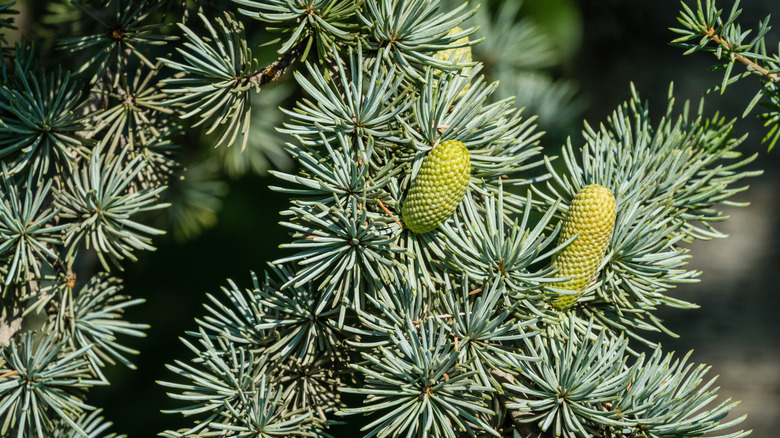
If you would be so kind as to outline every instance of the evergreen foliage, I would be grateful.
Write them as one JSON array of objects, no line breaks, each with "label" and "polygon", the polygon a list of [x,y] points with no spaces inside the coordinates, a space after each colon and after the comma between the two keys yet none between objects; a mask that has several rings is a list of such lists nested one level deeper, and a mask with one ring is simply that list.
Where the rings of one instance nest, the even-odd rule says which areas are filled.
[{"label": "evergreen foliage", "polygon": [[[730,11],[724,15],[723,10],[718,9],[714,0],[698,1],[695,10],[684,3],[678,19],[681,27],[672,30],[682,35],[672,42],[686,49],[685,54],[701,51],[712,52],[718,60],[717,64],[713,65],[712,70],[724,70],[722,83],[708,91],[724,93],[728,86],[745,77],[755,77],[760,81],[761,87],[747,105],[743,114],[743,118],[759,104],[766,108],[759,116],[768,130],[763,141],[768,142],[770,151],[780,139],[780,56],[780,45],[775,52],[767,48],[766,37],[770,29],[768,16],[759,23],[754,35],[752,29],[743,30],[741,25],[737,21],[741,12],[738,0],[734,2]],[[743,64],[745,71],[733,71],[735,64]]]},{"label": "evergreen foliage", "polygon": [[[492,78],[507,78],[512,87],[542,95],[549,111],[573,116],[569,84],[554,84],[537,70],[555,63],[554,48],[531,27],[514,21],[518,10],[502,5],[494,15],[466,3],[451,9],[437,0],[235,0],[227,12],[208,4],[190,12],[178,2],[74,0],[57,5],[68,12],[50,18],[52,26],[71,26],[84,35],[63,39],[55,49],[74,53],[76,64],[47,69],[32,44],[22,41],[12,49],[4,36],[0,120],[0,274],[3,302],[0,317],[0,435],[16,437],[115,437],[107,420],[87,401],[88,388],[106,384],[105,367],[119,363],[134,369],[126,337],[143,337],[149,326],[124,320],[124,310],[143,301],[121,294],[120,282],[108,273],[154,247],[154,237],[164,232],[149,213],[169,207],[170,226],[180,236],[191,236],[214,219],[224,187],[214,176],[220,167],[235,175],[293,161],[298,168],[272,170],[279,183],[271,188],[291,196],[280,225],[290,233],[287,255],[275,261],[244,290],[232,281],[217,295],[208,295],[204,314],[182,340],[192,356],[174,362],[159,383],[180,406],[167,412],[192,419],[188,427],[160,432],[164,437],[219,437],[328,436],[335,423],[360,421],[364,437],[510,436],[623,437],[746,436],[750,431],[733,430],[744,418],[723,420],[736,402],[719,401],[706,367],[675,358],[644,338],[647,331],[668,331],[654,314],[659,306],[696,307],[669,292],[678,284],[697,280],[698,272],[686,270],[689,242],[724,237],[712,224],[727,219],[720,211],[756,172],[744,169],[756,156],[741,157],[733,122],[685,103],[676,111],[672,87],[659,120],[635,91],[600,127],[585,125],[582,139],[568,139],[558,161],[542,152],[535,116],[526,115]],[[713,49],[727,71],[720,90],[742,77],[759,73],[764,85],[747,110],[765,98],[770,145],[778,140],[777,55],[768,55],[763,44],[766,22],[751,43],[735,23],[736,6],[725,20],[709,0],[695,11],[683,5],[679,42],[691,51]],[[566,291],[570,277],[553,260],[574,245],[579,232],[560,231],[576,193],[596,183],[615,195],[615,227],[584,290]],[[411,230],[409,208],[425,208],[430,200],[413,201],[410,194],[441,168],[425,164],[441,145],[456,145],[467,168],[454,207],[431,228]],[[280,35],[272,44],[278,58],[263,68],[235,11],[257,20],[264,31]],[[291,76],[303,94],[280,114],[265,116],[289,91],[266,88]],[[181,147],[199,133],[220,152],[198,156]],[[479,54],[512,49],[512,55],[481,64]],[[0,29],[13,26],[10,5],[0,6]],[[571,309],[553,305],[561,294],[573,296]],[[484,43],[469,20],[484,20]],[[747,73],[730,75],[736,61],[748,65]],[[263,129],[273,123],[287,142]],[[651,345],[649,359],[637,350]]]}]

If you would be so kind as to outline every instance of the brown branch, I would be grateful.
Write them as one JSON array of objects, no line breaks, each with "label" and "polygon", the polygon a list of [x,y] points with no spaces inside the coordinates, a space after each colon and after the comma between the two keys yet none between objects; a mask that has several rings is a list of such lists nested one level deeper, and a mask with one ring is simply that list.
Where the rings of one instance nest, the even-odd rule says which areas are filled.
[{"label": "brown branch", "polygon": [[1,375],[0,374],[0,379],[1,379],[14,376],[17,375],[19,375],[19,372],[15,370],[14,370]]},{"label": "brown branch", "polygon": [[289,66],[298,59],[301,54],[303,48],[303,44],[299,44],[280,57],[278,59],[261,70],[244,79],[244,83],[249,82],[256,87],[260,87],[270,82],[278,80],[286,71]]},{"label": "brown branch", "polygon": [[[752,69],[764,76],[772,80],[777,80],[780,76],[776,73],[772,73],[768,70],[750,59],[738,53],[734,53],[734,60],[739,62]],[[724,47],[731,51],[733,46],[734,45],[725,40],[715,33],[715,29],[702,26],[704,28],[706,36],[715,43]]]},{"label": "brown branch", "polygon": [[392,217],[399,226],[399,227],[403,229],[403,225],[402,224],[390,211],[379,198],[376,198],[376,201],[378,201],[380,207],[391,217]]}]

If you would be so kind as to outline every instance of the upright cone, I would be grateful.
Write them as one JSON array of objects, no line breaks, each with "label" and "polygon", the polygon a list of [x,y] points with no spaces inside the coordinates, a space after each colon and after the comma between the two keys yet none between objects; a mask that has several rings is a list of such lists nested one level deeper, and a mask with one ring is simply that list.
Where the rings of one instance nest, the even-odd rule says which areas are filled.
[{"label": "upright cone", "polygon": [[402,209],[402,218],[406,227],[413,232],[418,234],[432,231],[453,214],[463,197],[468,185],[471,169],[469,151],[462,142],[455,140],[448,140],[436,145],[426,156],[405,200]]},{"label": "upright cone", "polygon": [[584,292],[597,273],[597,269],[603,258],[614,229],[616,214],[616,201],[610,190],[600,185],[593,184],[585,187],[576,194],[568,210],[559,239],[559,245],[579,233],[574,241],[555,256],[552,263],[559,269],[558,277],[571,277],[570,280],[560,283],[554,283],[555,288],[578,292],[572,295],[554,294],[550,302],[553,307],[564,309],[571,307]]}]

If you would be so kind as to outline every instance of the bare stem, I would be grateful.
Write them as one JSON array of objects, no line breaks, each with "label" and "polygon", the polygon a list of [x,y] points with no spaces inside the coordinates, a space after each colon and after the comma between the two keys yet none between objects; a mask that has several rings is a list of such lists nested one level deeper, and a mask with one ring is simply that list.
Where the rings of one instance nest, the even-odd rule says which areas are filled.
[{"label": "bare stem", "polygon": [[270,82],[278,80],[286,71],[289,66],[298,59],[302,51],[302,45],[299,44],[280,57],[278,59],[261,70],[253,74],[244,80],[252,83],[256,87],[260,87]]}]

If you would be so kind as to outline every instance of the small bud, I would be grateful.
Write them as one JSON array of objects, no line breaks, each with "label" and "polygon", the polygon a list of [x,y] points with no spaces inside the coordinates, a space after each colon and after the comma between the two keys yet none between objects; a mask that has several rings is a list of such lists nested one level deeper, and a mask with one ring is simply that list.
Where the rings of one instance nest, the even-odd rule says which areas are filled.
[{"label": "small bud", "polygon": [[614,228],[616,215],[616,201],[610,190],[602,186],[594,184],[585,187],[576,194],[569,208],[558,243],[560,244],[579,233],[575,240],[555,256],[552,262],[559,270],[558,277],[570,277],[570,280],[560,283],[554,283],[555,288],[578,292],[572,295],[554,294],[550,305],[559,309],[569,308],[579,299],[597,273],[597,269],[604,256]]},{"label": "small bud", "polygon": [[463,197],[469,182],[471,168],[469,151],[462,142],[455,140],[449,140],[436,145],[426,156],[405,200],[402,209],[402,218],[407,228],[417,234],[428,232],[436,228],[443,222],[452,215]]}]

